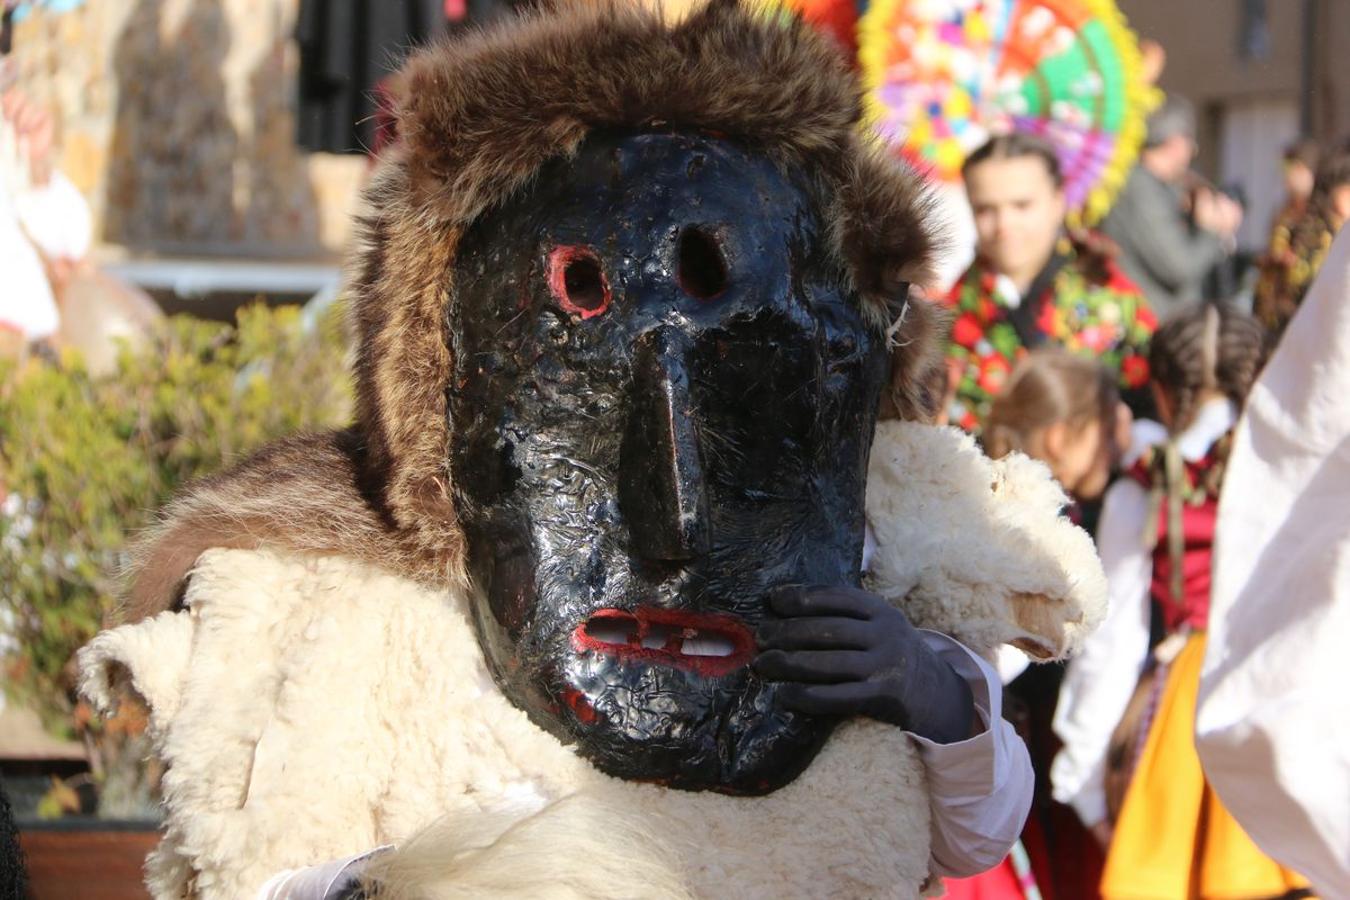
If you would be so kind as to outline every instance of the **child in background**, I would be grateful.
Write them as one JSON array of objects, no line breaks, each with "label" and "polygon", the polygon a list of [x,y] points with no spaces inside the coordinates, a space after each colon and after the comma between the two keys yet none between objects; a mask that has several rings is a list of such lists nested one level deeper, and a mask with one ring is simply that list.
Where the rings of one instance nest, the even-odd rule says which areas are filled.
[{"label": "child in background", "polygon": [[1122,402],[1112,373],[1095,360],[1056,349],[1034,351],[1017,365],[1004,388],[991,405],[982,438],[987,455],[996,459],[1016,450],[1046,463],[1065,490],[1079,503],[1100,499],[1123,449],[1128,446],[1131,418],[1128,408]]},{"label": "child in background", "polygon": [[[1071,804],[1108,850],[1100,894],[1105,898],[1280,897],[1307,884],[1260,853],[1218,801],[1202,777],[1193,737],[1196,701],[1208,614],[1211,552],[1218,499],[1231,433],[1264,357],[1267,335],[1255,319],[1223,306],[1209,305],[1184,312],[1157,331],[1150,352],[1151,386],[1168,439],[1143,454],[1106,494],[1097,539],[1109,583],[1109,618],[1068,668],[1053,728],[1065,744],[1051,771],[1056,800]],[[1156,606],[1166,636],[1150,654],[1151,611]],[[1140,678],[1152,658],[1151,677]]]},{"label": "child in background", "polygon": [[[1001,391],[993,399],[980,438],[987,454],[996,459],[1016,450],[1045,463],[1076,504],[1071,513],[1100,499],[1129,441],[1131,415],[1121,398],[1114,373],[1099,361],[1049,346],[1030,353],[1017,363]],[[1007,689],[1005,704],[1030,748],[1038,786],[1031,814],[1018,847],[1002,867],[977,878],[946,882],[947,896],[953,900],[989,900],[995,898],[1071,897],[1092,900],[1103,868],[1101,852],[1069,808],[1051,802],[1047,769],[1058,747],[1050,727],[1063,670],[1060,666],[1031,666],[1022,652],[1007,646],[999,654],[997,667]]]}]

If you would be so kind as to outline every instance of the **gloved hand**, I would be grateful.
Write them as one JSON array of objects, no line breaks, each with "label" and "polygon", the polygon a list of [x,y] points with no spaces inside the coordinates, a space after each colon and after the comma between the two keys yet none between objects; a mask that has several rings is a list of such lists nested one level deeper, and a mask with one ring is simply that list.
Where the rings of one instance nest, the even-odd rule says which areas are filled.
[{"label": "gloved hand", "polygon": [[951,743],[971,737],[977,723],[972,693],[968,683],[926,643],[902,612],[874,594],[854,588],[794,585],[776,589],[767,599],[772,615],[762,622],[756,634],[761,651],[752,667],[764,679],[782,683],[778,694],[783,705],[810,714],[843,716],[862,715],[886,722],[938,743]]}]

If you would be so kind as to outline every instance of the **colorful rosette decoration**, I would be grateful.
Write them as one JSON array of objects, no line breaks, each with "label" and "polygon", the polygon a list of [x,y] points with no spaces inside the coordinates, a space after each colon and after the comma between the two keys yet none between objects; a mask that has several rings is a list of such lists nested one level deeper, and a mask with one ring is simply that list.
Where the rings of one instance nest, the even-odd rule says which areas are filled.
[{"label": "colorful rosette decoration", "polygon": [[1113,0],[872,0],[859,25],[861,61],[872,122],[884,140],[917,168],[944,182],[958,182],[963,159],[993,135],[1020,130],[1039,135],[1056,145],[1065,178],[1066,199],[1077,220],[1090,225],[1105,216],[1135,160],[1144,137],[1146,116],[1157,103],[1157,92],[1141,79],[1138,42]]}]

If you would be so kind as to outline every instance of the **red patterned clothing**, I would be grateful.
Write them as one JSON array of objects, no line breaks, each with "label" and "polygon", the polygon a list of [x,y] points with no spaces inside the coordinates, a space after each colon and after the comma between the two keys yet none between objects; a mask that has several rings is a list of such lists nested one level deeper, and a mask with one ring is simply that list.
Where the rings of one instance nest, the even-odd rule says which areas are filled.
[{"label": "red patterned clothing", "polygon": [[1173,520],[1169,512],[1165,483],[1166,455],[1162,448],[1149,449],[1126,473],[1157,498],[1157,541],[1152,554],[1151,596],[1161,610],[1166,631],[1170,634],[1185,626],[1204,631],[1208,620],[1212,574],[1212,558],[1222,464],[1231,440],[1226,434],[1198,461],[1178,460],[1176,464],[1183,474],[1179,495],[1181,500],[1180,524],[1182,536],[1181,551],[1179,555],[1181,596],[1175,596],[1174,589],[1177,579],[1171,535]]},{"label": "red patterned clothing", "polygon": [[943,300],[956,314],[947,355],[958,383],[955,400],[948,412],[951,423],[976,432],[986,416],[991,402],[1005,382],[1016,361],[1040,344],[1058,345],[1096,358],[1119,375],[1122,388],[1140,388],[1148,382],[1147,344],[1158,323],[1141,291],[1108,258],[1093,254],[1090,264],[1067,238],[1061,241],[1054,258],[1032,286],[1033,297],[1019,298],[1009,279],[1000,277],[978,258]]}]

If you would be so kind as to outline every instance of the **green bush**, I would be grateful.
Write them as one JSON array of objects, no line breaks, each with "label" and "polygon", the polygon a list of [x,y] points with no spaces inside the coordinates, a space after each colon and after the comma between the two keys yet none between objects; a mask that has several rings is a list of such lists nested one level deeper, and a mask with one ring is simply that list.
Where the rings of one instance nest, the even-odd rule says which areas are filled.
[{"label": "green bush", "polygon": [[235,326],[183,317],[169,318],[163,331],[137,350],[123,348],[115,375],[92,378],[74,356],[54,362],[34,360],[0,371],[0,599],[0,631],[13,633],[3,683],[14,699],[35,709],[55,733],[71,737],[76,731],[69,664],[75,651],[93,636],[116,606],[126,544],[179,487],[192,478],[214,472],[270,440],[295,432],[339,426],[349,421],[351,395],[339,312],[332,308],[308,329],[298,308],[254,306],[240,310]]}]

